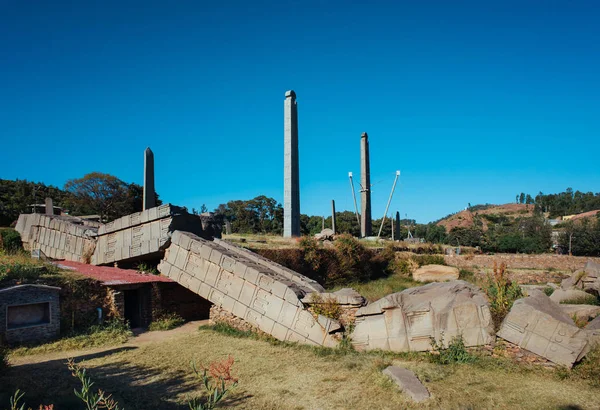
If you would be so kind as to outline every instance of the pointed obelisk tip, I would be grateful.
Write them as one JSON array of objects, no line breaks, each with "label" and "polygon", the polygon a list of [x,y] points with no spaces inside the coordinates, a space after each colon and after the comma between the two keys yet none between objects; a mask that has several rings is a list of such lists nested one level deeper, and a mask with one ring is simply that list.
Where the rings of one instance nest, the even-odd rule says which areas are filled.
[{"label": "pointed obelisk tip", "polygon": [[290,98],[290,97],[294,99],[296,98],[296,94],[293,90],[289,90],[285,92],[285,96],[286,98]]},{"label": "pointed obelisk tip", "polygon": [[152,154],[152,150],[148,147],[145,149],[145,153],[149,153]]},{"label": "pointed obelisk tip", "polygon": [[361,138],[368,138],[368,134],[365,132],[364,131],[361,135]]}]

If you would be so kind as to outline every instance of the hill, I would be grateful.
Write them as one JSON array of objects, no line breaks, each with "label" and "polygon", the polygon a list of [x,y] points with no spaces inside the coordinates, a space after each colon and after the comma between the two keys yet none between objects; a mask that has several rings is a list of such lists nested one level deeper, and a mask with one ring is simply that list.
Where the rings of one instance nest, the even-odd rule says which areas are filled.
[{"label": "hill", "polygon": [[477,206],[464,210],[438,221],[436,225],[445,227],[448,233],[454,228],[459,227],[466,228],[473,227],[476,218],[480,218],[483,222],[483,229],[487,231],[487,223],[509,222],[519,217],[533,216],[534,205],[530,204],[524,204],[510,203],[502,205],[488,205],[484,207]]}]

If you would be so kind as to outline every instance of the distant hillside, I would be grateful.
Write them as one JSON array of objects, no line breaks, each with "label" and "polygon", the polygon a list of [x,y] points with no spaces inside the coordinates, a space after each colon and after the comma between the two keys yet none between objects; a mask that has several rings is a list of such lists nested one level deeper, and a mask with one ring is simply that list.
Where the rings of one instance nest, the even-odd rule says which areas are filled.
[{"label": "distant hillside", "polygon": [[453,228],[460,227],[466,228],[474,226],[474,221],[476,217],[482,218],[484,231],[487,230],[487,222],[496,223],[513,221],[516,217],[533,216],[534,204],[523,204],[509,203],[511,204],[498,205],[475,206],[457,213],[449,216],[437,222],[437,226],[444,226],[449,233]]}]

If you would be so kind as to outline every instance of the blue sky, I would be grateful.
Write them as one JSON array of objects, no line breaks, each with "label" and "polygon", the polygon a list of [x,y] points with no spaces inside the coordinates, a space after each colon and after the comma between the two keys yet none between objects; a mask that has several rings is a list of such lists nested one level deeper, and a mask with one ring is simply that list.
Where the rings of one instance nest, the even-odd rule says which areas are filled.
[{"label": "blue sky", "polygon": [[143,151],[149,145],[156,155],[156,188],[164,201],[197,208],[204,203],[211,209],[231,199],[248,199],[263,193],[283,202],[283,102],[286,89],[297,91],[299,118],[301,213],[329,214],[331,198],[336,200],[338,210],[354,208],[347,176],[350,170],[358,177],[360,169],[360,134],[367,131],[370,138],[374,219],[382,216],[396,170],[403,172],[390,209],[426,223],[471,204],[512,202],[518,192],[558,192],[568,188],[600,192],[600,24],[600,3],[593,1],[417,1],[413,2],[271,1],[172,2],[86,1],[0,1],[0,133],[2,156],[1,179],[28,179],[62,187],[65,181],[95,171],[113,174],[126,181],[142,183]]}]

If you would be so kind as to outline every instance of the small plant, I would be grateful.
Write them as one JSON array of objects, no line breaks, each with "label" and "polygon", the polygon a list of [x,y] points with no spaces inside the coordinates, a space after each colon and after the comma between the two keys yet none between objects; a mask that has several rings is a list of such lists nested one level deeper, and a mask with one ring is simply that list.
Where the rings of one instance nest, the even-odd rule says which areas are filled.
[{"label": "small plant", "polygon": [[494,261],[493,275],[488,275],[487,282],[484,288],[490,302],[490,310],[496,331],[498,330],[503,320],[510,310],[515,300],[523,297],[522,291],[518,283],[511,281],[506,273],[506,264],[502,262],[499,268]]},{"label": "small plant", "polygon": [[445,365],[457,363],[461,364],[466,363],[472,363],[476,361],[477,357],[468,352],[464,343],[464,341],[461,335],[452,338],[447,348],[444,348],[444,344],[443,333],[438,343],[432,336],[430,341],[432,349],[430,353],[430,358],[432,362]]},{"label": "small plant", "polygon": [[87,410],[107,409],[110,410],[119,410],[120,408],[115,400],[111,396],[100,389],[95,393],[90,390],[93,384],[90,377],[86,375],[86,369],[75,363],[73,359],[68,359],[67,365],[73,376],[77,377],[80,381],[82,385],[81,389],[74,392],[79,399],[85,403]]},{"label": "small plant", "polygon": [[234,361],[234,357],[230,356],[225,360],[211,363],[208,367],[203,367],[200,372],[196,367],[194,362],[190,363],[195,374],[201,381],[205,391],[202,397],[194,398],[189,401],[188,405],[191,410],[207,410],[214,409],[225,396],[238,384],[238,380],[232,376],[231,372]]},{"label": "small plant", "polygon": [[459,272],[459,279],[464,280],[470,282],[474,282],[475,278],[475,273],[472,271],[468,269],[460,269]]},{"label": "small plant", "polygon": [[551,296],[554,292],[555,289],[554,288],[550,286],[546,286],[543,290],[544,294],[546,294],[546,296]]},{"label": "small plant", "polygon": [[311,296],[311,307],[314,313],[318,315],[322,315],[332,319],[339,320],[343,312],[340,306],[334,298],[328,297],[324,298],[314,292]]},{"label": "small plant", "polygon": [[144,263],[139,263],[136,268],[137,272],[148,274],[159,275],[159,274],[158,270],[154,266]]},{"label": "small plant", "polygon": [[176,313],[165,313],[158,316],[155,320],[150,323],[149,328],[150,331],[164,331],[173,329],[178,327],[182,325],[185,321],[181,316]]}]

